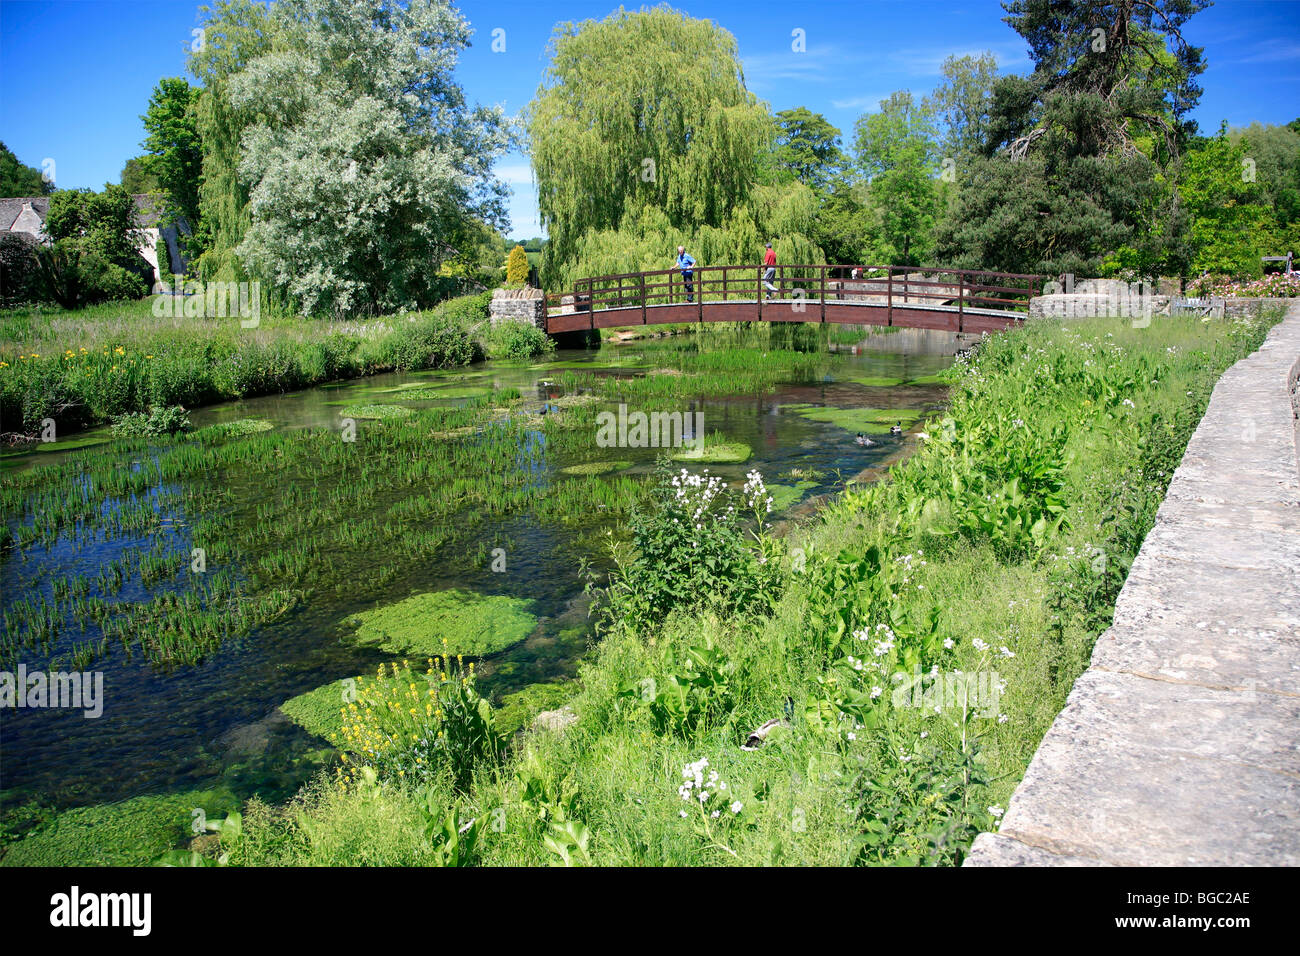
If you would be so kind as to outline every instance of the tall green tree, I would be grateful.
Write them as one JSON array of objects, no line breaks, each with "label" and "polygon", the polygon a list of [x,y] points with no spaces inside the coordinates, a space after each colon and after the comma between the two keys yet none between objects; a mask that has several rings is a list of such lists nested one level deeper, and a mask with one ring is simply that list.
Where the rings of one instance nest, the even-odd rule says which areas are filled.
[{"label": "tall green tree", "polygon": [[124,165],[119,177],[119,182],[128,193],[135,194],[143,194],[161,192],[162,188],[155,173],[149,163],[149,157],[143,156],[129,159]]},{"label": "tall green tree", "polygon": [[87,189],[59,190],[51,195],[43,229],[53,244],[37,247],[36,253],[48,295],[68,308],[106,299],[134,298],[146,294],[148,265],[138,251],[146,235],[138,223],[132,195],[120,185],[108,184],[99,194]]},{"label": "tall green tree", "polygon": [[265,4],[250,0],[219,0],[214,5],[199,8],[205,19],[201,41],[191,53],[187,68],[203,85],[194,113],[202,151],[199,214],[192,245],[201,279],[228,281],[246,278],[245,270],[234,253],[251,223],[248,184],[239,178],[241,135],[257,118],[250,110],[233,107],[229,95],[229,80],[255,58],[269,52],[276,39],[278,24]]},{"label": "tall green tree", "polygon": [[774,152],[774,161],[778,168],[786,171],[818,193],[824,193],[845,173],[848,165],[848,158],[841,148],[841,131],[833,125],[821,114],[812,112],[803,106],[778,112],[775,116],[777,130]]},{"label": "tall green tree", "polygon": [[1245,143],[1245,158],[1251,161],[1251,171],[1256,175],[1263,203],[1271,208],[1273,223],[1270,240],[1276,253],[1280,254],[1289,249],[1300,254],[1300,119],[1286,126],[1252,123],[1249,127],[1229,132],[1229,138]]},{"label": "tall green tree", "polygon": [[167,200],[167,214],[172,217],[185,217],[193,228],[199,221],[199,200],[202,166],[202,150],[195,109],[201,91],[179,76],[161,79],[152,94],[145,114],[141,116],[147,135],[142,145],[148,152],[147,167],[156,178]]},{"label": "tall green tree", "polygon": [[1186,20],[1206,5],[1205,0],[1013,0],[1004,4],[1008,23],[1027,40],[1036,69],[1029,77],[1003,76],[993,84],[983,159],[958,178],[958,196],[937,232],[938,255],[965,265],[1012,271],[1071,272],[1096,275],[1121,248],[1145,271],[1165,273],[1186,269],[1185,213],[1179,208],[1180,196],[1166,180],[1194,126],[1186,117],[1199,98],[1198,76],[1204,69],[1201,50],[1188,43],[1181,32]]},{"label": "tall green tree", "polygon": [[1191,219],[1192,270],[1197,273],[1225,274],[1237,277],[1258,276],[1262,270],[1261,256],[1267,253],[1272,230],[1276,222],[1262,186],[1248,171],[1247,143],[1240,138],[1233,142],[1222,129],[1219,135],[1188,151],[1183,158],[1178,190]]},{"label": "tall green tree", "polygon": [[915,102],[909,91],[898,91],[881,102],[879,112],[862,116],[855,125],[855,154],[858,168],[869,184],[866,193],[868,205],[873,209],[878,228],[877,257],[899,264],[915,264],[930,256],[932,230],[939,207],[933,116],[927,104]]},{"label": "tall green tree", "polygon": [[54,191],[54,184],[45,180],[40,169],[23,165],[16,156],[4,143],[0,141],[0,197],[34,197],[47,195]]},{"label": "tall green tree", "polygon": [[539,90],[527,110],[527,125],[540,211],[549,236],[541,271],[544,284],[555,289],[583,273],[613,266],[624,270],[669,267],[678,244],[688,244],[701,263],[719,262],[718,255],[759,258],[764,238],[772,236],[784,261],[816,254],[806,231],[790,234],[783,230],[806,229],[814,203],[806,186],[759,186],[760,158],[770,154],[776,127],[770,114],[745,87],[734,36],[707,20],[698,20],[662,6],[634,13],[621,10],[602,21],[560,24],[551,39],[549,63]]},{"label": "tall green tree", "polygon": [[981,152],[987,140],[993,88],[998,76],[997,60],[993,54],[986,52],[976,55],[948,56],[940,67],[943,79],[931,98],[932,109],[943,130],[941,145],[946,156],[960,161]]}]

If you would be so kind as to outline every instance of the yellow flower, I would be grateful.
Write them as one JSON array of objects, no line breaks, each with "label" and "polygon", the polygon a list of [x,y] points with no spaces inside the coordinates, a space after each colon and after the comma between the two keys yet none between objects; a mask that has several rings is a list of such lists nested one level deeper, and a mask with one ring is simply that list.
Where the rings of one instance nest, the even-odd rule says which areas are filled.
[{"label": "yellow flower", "polygon": [[114,354],[120,355],[124,355],[124,348],[119,346],[114,349]]}]

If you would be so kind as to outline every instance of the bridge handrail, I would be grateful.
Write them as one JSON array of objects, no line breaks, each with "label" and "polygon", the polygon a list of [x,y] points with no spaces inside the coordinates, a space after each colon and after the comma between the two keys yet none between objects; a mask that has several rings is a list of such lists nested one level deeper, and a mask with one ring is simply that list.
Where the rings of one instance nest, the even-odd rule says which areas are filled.
[{"label": "bridge handrail", "polygon": [[[817,264],[777,264],[773,282],[779,299],[800,298],[807,306],[820,305],[824,321],[826,302],[839,303],[859,297],[884,298],[892,316],[893,305],[909,306],[938,301],[963,313],[967,307],[997,311],[1027,311],[1030,299],[1037,293],[1045,276],[948,267],[821,263]],[[697,304],[701,321],[705,303],[756,302],[760,316],[767,293],[764,264],[695,265],[688,284],[678,267],[580,278],[569,292],[548,294],[545,298],[547,315],[640,307],[643,323],[647,307],[667,304]]]}]

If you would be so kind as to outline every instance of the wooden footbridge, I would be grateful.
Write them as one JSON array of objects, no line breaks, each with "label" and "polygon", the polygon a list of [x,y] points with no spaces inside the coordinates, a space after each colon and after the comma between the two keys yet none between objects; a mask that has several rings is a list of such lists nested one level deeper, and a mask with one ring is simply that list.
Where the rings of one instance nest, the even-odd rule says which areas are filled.
[{"label": "wooden footbridge", "polygon": [[551,294],[546,297],[546,330],[551,334],[614,327],[670,323],[766,321],[891,326],[976,333],[1006,330],[1025,321],[1030,300],[1042,287],[1043,276],[912,266],[778,265],[768,290],[762,265],[696,266],[689,279],[675,269],[578,279],[572,292]]}]

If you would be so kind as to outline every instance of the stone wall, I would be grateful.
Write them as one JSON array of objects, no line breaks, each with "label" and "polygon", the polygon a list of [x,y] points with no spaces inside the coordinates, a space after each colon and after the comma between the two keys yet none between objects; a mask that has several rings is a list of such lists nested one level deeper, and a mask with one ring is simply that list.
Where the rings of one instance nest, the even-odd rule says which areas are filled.
[{"label": "stone wall", "polygon": [[545,301],[542,290],[531,288],[521,289],[498,289],[494,291],[489,308],[490,321],[494,324],[504,321],[520,321],[529,323],[545,331],[546,324]]},{"label": "stone wall", "polygon": [[[1103,316],[1115,316],[1139,318],[1169,315],[1175,299],[1192,297],[1163,293],[1141,296],[1134,294],[1132,288],[1116,280],[1090,280],[1080,283],[1073,292],[1037,296],[1030,299],[1029,318],[1050,318],[1079,319]],[[1264,308],[1275,306],[1285,307],[1296,300],[1285,298],[1216,297],[1209,300],[1216,316],[1236,317],[1257,314]]]},{"label": "stone wall", "polygon": [[1088,670],[1078,679],[1024,774],[997,832],[977,836],[966,866],[1041,865],[1300,865],[1300,425],[1295,387],[1300,374],[1300,300],[1292,300],[1287,315],[1257,352],[1237,363],[1221,377],[1118,597],[1112,626],[1097,640]]}]

